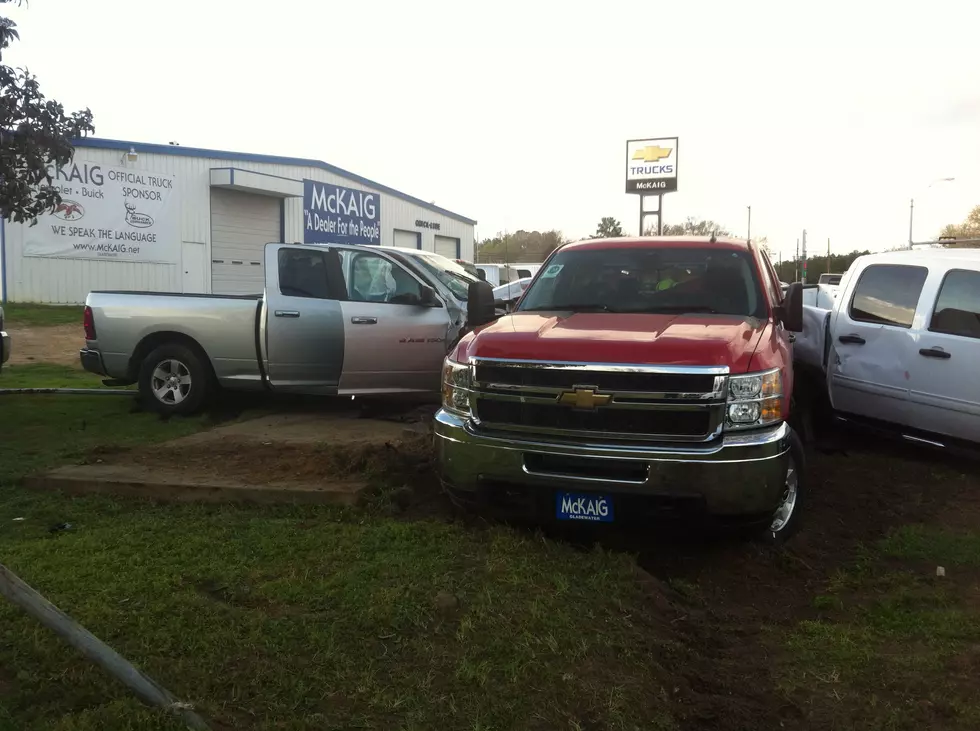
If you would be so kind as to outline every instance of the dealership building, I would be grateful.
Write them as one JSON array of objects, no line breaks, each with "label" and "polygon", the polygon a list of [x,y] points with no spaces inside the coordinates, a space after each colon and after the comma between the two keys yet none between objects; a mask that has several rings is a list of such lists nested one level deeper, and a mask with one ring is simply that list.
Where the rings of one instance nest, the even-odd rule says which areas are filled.
[{"label": "dealership building", "polygon": [[473,259],[475,221],[321,161],[93,138],[78,139],[72,163],[53,172],[63,200],[57,211],[41,216],[35,226],[0,221],[0,282],[2,301],[25,302],[80,303],[91,289],[224,294],[259,294],[264,288],[262,247],[268,242],[337,243],[406,247],[432,251],[450,258]]}]

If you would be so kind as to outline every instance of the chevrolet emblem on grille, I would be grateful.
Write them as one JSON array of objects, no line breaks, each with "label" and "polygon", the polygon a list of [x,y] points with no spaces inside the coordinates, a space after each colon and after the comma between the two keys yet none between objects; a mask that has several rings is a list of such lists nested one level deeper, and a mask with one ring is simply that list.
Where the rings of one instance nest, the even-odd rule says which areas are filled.
[{"label": "chevrolet emblem on grille", "polygon": [[572,391],[564,392],[559,396],[558,401],[560,404],[580,409],[594,410],[600,406],[608,404],[612,400],[612,395],[597,393],[595,389],[591,387],[585,387],[575,386]]}]

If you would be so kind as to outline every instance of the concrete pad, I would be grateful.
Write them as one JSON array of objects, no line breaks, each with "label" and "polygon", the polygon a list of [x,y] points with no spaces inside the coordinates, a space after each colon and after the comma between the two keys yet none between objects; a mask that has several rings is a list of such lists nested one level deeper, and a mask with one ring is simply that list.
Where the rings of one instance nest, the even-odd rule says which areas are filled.
[{"label": "concrete pad", "polygon": [[351,445],[359,443],[372,443],[380,445],[400,441],[409,436],[428,433],[424,424],[407,424],[384,420],[358,418],[353,415],[330,413],[286,413],[266,416],[226,425],[166,443],[171,447],[196,447],[217,441],[251,442],[304,445]]},{"label": "concrete pad", "polygon": [[186,473],[143,467],[131,464],[95,464],[63,467],[46,473],[26,478],[25,485],[30,488],[46,490],[59,490],[74,494],[107,494],[179,501],[273,503],[302,503],[354,505],[367,487],[367,483],[350,480],[309,484],[281,481],[262,484],[248,484],[235,480],[196,479]]}]

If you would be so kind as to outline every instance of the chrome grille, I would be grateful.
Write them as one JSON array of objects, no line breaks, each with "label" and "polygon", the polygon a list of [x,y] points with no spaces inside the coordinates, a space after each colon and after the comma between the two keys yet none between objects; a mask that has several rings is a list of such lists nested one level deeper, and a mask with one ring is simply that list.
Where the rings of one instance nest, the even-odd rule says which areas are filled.
[{"label": "chrome grille", "polygon": [[553,363],[475,358],[471,360],[473,371],[472,409],[476,426],[489,431],[521,431],[592,440],[624,440],[700,442],[712,439],[720,433],[724,415],[728,367],[629,366],[586,363]]}]

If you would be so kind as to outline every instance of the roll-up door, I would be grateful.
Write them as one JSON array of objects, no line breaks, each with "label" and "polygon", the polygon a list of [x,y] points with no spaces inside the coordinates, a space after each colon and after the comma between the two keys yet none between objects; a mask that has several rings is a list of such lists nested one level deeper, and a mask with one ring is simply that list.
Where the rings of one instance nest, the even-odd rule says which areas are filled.
[{"label": "roll-up door", "polygon": [[211,256],[212,264],[211,289],[213,294],[261,294],[264,288],[263,253],[265,243],[279,242],[281,221],[281,202],[279,198],[216,188],[211,188]]},{"label": "roll-up door", "polygon": [[450,259],[454,259],[458,258],[458,239],[436,235],[435,238],[435,253],[439,254]]},{"label": "roll-up door", "polygon": [[394,246],[404,248],[421,249],[421,236],[419,232],[406,231],[402,230],[394,229]]}]

